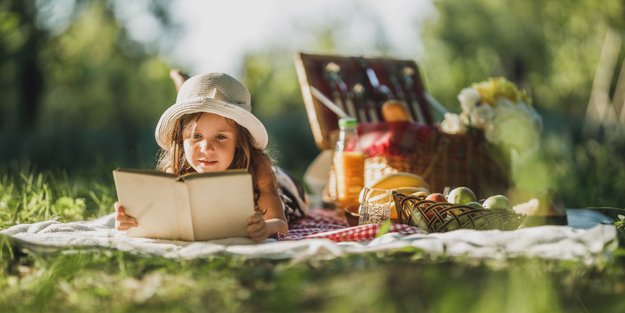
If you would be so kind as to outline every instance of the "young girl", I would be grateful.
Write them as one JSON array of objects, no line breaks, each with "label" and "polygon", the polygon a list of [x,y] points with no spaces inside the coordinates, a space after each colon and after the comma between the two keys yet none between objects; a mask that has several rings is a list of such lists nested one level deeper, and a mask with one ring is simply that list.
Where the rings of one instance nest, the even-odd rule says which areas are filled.
[{"label": "young girl", "polygon": [[[282,200],[287,193],[292,198],[294,192],[279,192],[271,160],[264,151],[268,142],[267,132],[263,124],[251,113],[250,94],[244,85],[231,76],[221,73],[209,73],[192,77],[184,82],[180,88],[175,104],[165,111],[158,122],[155,133],[156,141],[162,149],[157,168],[162,171],[179,175],[196,172],[201,173],[221,171],[228,169],[245,169],[252,174],[256,212],[248,218],[247,232],[250,238],[256,241],[263,241],[269,236],[288,231],[286,208],[289,219],[303,215],[302,208],[296,203],[296,210],[292,205],[285,207]],[[120,203],[115,203],[117,230],[125,230],[138,225],[136,219],[125,214],[125,210]],[[278,170],[277,174],[281,177],[283,173]]]}]

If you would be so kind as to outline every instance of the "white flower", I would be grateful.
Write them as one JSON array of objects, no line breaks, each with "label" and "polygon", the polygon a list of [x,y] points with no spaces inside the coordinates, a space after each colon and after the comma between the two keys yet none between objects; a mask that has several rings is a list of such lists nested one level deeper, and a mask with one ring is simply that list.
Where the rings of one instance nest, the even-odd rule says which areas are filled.
[{"label": "white flower", "polygon": [[465,132],[468,127],[482,129],[487,140],[498,145],[502,145],[520,152],[538,148],[540,140],[540,133],[542,129],[542,119],[532,106],[525,102],[525,93],[519,91],[515,85],[503,78],[492,78],[486,81],[475,84],[471,87],[462,89],[458,97],[462,111],[459,115],[446,115],[442,125],[443,132],[456,133]]},{"label": "white flower", "polygon": [[475,106],[479,101],[481,97],[477,90],[473,88],[465,88],[461,90],[461,91],[458,95],[458,99],[463,112],[470,112]]},{"label": "white flower", "polygon": [[472,126],[476,128],[483,128],[489,123],[490,123],[495,115],[495,112],[491,106],[487,104],[483,104],[481,105],[475,106],[473,110],[469,114],[470,121]]},{"label": "white flower", "polygon": [[451,134],[461,134],[466,132],[466,128],[465,123],[462,122],[460,116],[454,113],[445,113],[444,119],[441,123],[441,130],[446,133]]}]

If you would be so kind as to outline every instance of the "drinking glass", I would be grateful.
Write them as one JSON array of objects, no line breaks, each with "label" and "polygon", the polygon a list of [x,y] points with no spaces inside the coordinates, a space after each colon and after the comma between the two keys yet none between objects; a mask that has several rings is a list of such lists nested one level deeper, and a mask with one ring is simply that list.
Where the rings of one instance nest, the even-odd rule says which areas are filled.
[{"label": "drinking glass", "polygon": [[360,197],[359,220],[359,224],[380,224],[390,219],[390,214],[393,198],[390,190],[364,187],[361,192]]}]

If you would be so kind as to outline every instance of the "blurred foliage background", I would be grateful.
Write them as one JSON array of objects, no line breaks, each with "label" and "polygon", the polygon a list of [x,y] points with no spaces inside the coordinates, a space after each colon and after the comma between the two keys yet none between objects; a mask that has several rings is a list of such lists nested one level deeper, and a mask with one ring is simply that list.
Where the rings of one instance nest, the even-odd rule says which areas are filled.
[{"label": "blurred foliage background", "polygon": [[[0,160],[4,173],[29,167],[39,170],[62,171],[71,175],[85,173],[112,183],[110,172],[115,167],[154,167],[157,150],[152,131],[160,115],[175,99],[175,88],[168,75],[169,68],[176,67],[160,53],[176,44],[176,35],[185,30],[170,15],[171,2],[153,0],[146,9],[158,24],[160,36],[152,41],[138,42],[129,35],[122,8],[124,1],[67,0],[62,15],[44,0],[4,0],[0,5]],[[615,94],[618,74],[624,59],[625,2],[617,0],[526,1],[471,0],[467,1],[434,1],[437,12],[421,32],[426,52],[418,60],[428,91],[452,111],[459,111],[456,95],[462,88],[492,76],[504,76],[528,91],[544,121],[542,149],[532,160],[531,184],[554,188],[559,191],[568,207],[619,206],[625,203],[625,122],[583,130],[594,80],[608,33],[619,40],[618,61],[611,68],[614,74],[607,91]],[[300,178],[318,152],[310,132],[293,62],[294,49],[288,42],[274,43],[247,51],[238,74],[252,92],[255,112],[267,126],[270,133],[272,154],[282,166]],[[336,21],[314,31],[316,46],[314,53],[337,53],[338,40],[334,33],[340,22]],[[374,56],[394,56],[384,37],[384,31],[371,37]],[[182,69],[195,75],[194,69]]]}]

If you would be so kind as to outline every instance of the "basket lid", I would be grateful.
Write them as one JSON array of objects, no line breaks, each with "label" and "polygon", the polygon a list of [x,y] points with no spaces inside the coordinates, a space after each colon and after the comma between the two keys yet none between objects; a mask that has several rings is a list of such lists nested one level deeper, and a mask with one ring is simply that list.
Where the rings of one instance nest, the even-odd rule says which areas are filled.
[{"label": "basket lid", "polygon": [[[330,149],[333,145],[338,127],[339,118],[336,112],[342,112],[346,116],[353,117],[360,123],[375,122],[382,121],[381,107],[386,100],[393,99],[404,101],[408,106],[412,120],[429,125],[434,125],[430,105],[427,99],[423,82],[416,62],[412,60],[389,58],[373,58],[358,56],[320,55],[298,53],[295,58],[297,73],[311,129],[317,146],[321,149]],[[330,109],[327,104],[328,99],[334,107]]]}]

